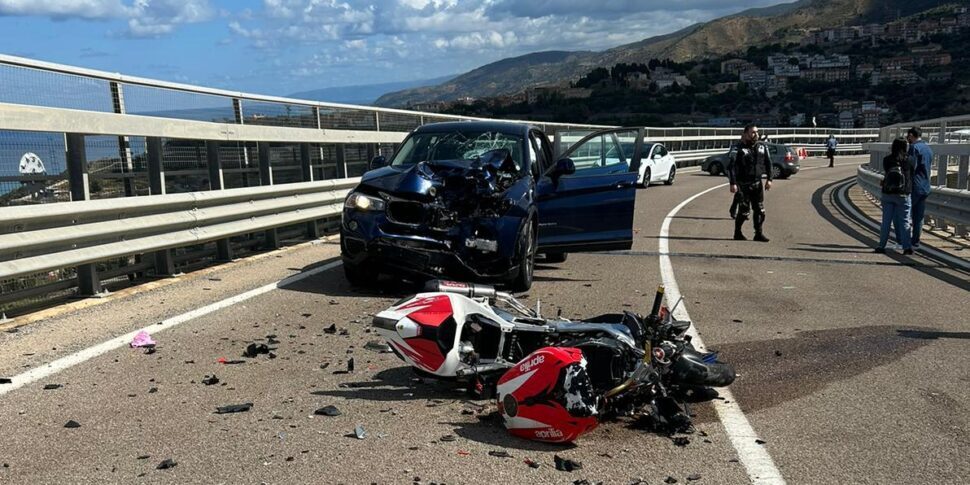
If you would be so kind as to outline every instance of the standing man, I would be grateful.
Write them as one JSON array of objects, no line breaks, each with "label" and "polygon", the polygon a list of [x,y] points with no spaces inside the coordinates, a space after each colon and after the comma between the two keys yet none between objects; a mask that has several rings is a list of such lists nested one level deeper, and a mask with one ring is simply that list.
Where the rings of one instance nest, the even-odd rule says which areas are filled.
[{"label": "standing man", "polygon": [[[753,210],[753,222],[755,230],[754,241],[769,242],[763,231],[763,224],[765,219],[764,198],[764,190],[770,190],[772,182],[772,174],[770,157],[766,146],[759,142],[758,128],[753,123],[745,126],[737,153],[735,158],[728,163],[727,171],[730,182],[730,190],[732,194],[740,193],[742,198],[738,213],[735,219],[734,240],[747,240],[740,229]],[[764,173],[767,177],[767,181],[762,186],[761,178]]]},{"label": "standing man", "polygon": [[920,239],[924,218],[926,201],[931,189],[929,177],[933,156],[931,148],[921,138],[922,132],[919,127],[912,127],[907,131],[906,140],[910,145],[908,154],[914,167],[914,173],[911,198],[912,208],[912,231],[911,242],[912,248],[916,249],[920,248]]},{"label": "standing man", "polygon": [[830,161],[829,168],[834,167],[834,157],[836,152],[836,148],[838,144],[836,139],[833,134],[830,134],[828,139],[826,141],[826,154]]}]

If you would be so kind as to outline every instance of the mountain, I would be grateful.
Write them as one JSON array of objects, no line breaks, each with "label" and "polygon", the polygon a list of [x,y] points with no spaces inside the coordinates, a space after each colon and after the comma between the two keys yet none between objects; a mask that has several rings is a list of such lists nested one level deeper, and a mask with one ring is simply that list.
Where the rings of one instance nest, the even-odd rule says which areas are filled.
[{"label": "mountain", "polygon": [[800,0],[795,2],[748,10],[704,23],[699,23],[669,34],[653,37],[599,52],[540,52],[502,60],[483,66],[441,84],[389,93],[377,99],[375,105],[399,107],[412,103],[453,100],[463,96],[479,98],[520,92],[531,86],[557,84],[577,79],[596,67],[611,67],[618,63],[647,63],[651,59],[671,59],[680,62],[697,59],[721,56],[749,48],[774,43],[798,42],[806,29],[889,21],[949,3],[945,1],[917,0]]},{"label": "mountain", "polygon": [[369,105],[384,94],[397,91],[441,84],[451,80],[456,75],[451,75],[431,79],[353,86],[344,86],[305,91],[286,95],[286,97],[300,99],[349,104]]}]

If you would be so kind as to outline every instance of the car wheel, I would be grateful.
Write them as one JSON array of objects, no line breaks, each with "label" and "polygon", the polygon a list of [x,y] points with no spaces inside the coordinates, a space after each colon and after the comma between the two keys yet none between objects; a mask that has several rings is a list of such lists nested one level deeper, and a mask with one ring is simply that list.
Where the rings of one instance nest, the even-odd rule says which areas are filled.
[{"label": "car wheel", "polygon": [[710,169],[709,171],[710,175],[714,176],[721,175],[723,171],[723,169],[720,163],[716,162],[715,162],[710,165]]},{"label": "car wheel", "polygon": [[520,235],[518,243],[519,251],[517,251],[519,258],[519,270],[510,284],[512,292],[521,292],[528,291],[531,287],[533,281],[537,244],[536,234],[531,220],[526,222],[523,232]]},{"label": "car wheel", "polygon": [[564,263],[567,259],[568,253],[546,253],[544,261],[546,263]]},{"label": "car wheel", "polygon": [[355,264],[344,262],[343,265],[345,277],[351,285],[355,286],[364,287],[371,286],[376,283],[378,274],[370,265],[362,264]]},{"label": "car wheel", "polygon": [[651,170],[650,168],[646,168],[644,174],[643,182],[640,186],[644,188],[649,187],[651,180],[652,175],[651,174]]},{"label": "car wheel", "polygon": [[672,165],[669,172],[668,177],[664,182],[665,185],[671,185],[674,183],[676,172],[676,168]]},{"label": "car wheel", "polygon": [[778,178],[778,179],[782,178],[782,174],[781,167],[778,165],[772,165],[772,178]]}]

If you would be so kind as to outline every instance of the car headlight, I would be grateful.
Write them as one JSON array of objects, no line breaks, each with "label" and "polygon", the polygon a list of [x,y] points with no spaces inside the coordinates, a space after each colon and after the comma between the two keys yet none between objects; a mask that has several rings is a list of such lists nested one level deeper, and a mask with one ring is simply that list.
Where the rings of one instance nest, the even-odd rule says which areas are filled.
[{"label": "car headlight", "polygon": [[376,197],[370,196],[355,192],[350,194],[345,201],[344,207],[346,208],[364,211],[383,211],[385,207],[385,202],[381,199]]}]

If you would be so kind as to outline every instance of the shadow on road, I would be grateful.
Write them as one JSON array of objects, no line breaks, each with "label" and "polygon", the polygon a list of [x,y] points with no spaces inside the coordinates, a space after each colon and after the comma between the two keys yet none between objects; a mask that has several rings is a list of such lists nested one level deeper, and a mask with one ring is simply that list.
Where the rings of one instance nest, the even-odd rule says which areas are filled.
[{"label": "shadow on road", "polygon": [[[744,410],[748,413],[777,406],[816,393],[833,383],[847,380],[899,360],[908,354],[931,342],[936,336],[947,337],[955,333],[915,327],[883,326],[860,327],[800,332],[797,336],[790,338],[728,344],[718,347],[721,359],[734,365],[740,376],[731,389]],[[698,417],[705,420],[717,419],[714,414],[705,410]],[[969,335],[954,338],[970,338]]]},{"label": "shadow on road", "polygon": [[854,253],[868,253],[872,252],[872,248],[867,246],[859,245],[825,244],[798,243],[798,245],[806,247],[799,247],[789,248],[795,251],[822,253],[835,253],[839,254]]},{"label": "shadow on road", "polygon": [[[869,248],[874,248],[878,242],[874,233],[861,231],[858,225],[844,222],[853,219],[847,214],[833,214],[832,207],[839,211],[839,205],[835,196],[837,190],[841,185],[851,182],[855,176],[824,185],[815,191],[812,196],[812,204],[820,216],[845,234],[855,239]],[[970,291],[970,280],[956,276],[932,266],[920,265],[916,264],[919,260],[913,257],[895,253],[888,252],[884,255],[900,264],[909,266],[927,275],[966,291]],[[924,254],[919,257],[946,265],[946,261],[940,261]],[[946,266],[947,269],[957,270]]]},{"label": "shadow on road", "polygon": [[953,339],[970,339],[970,332],[945,332],[937,331],[915,330],[899,330],[898,333],[901,337],[916,339],[933,340],[942,338]]}]

